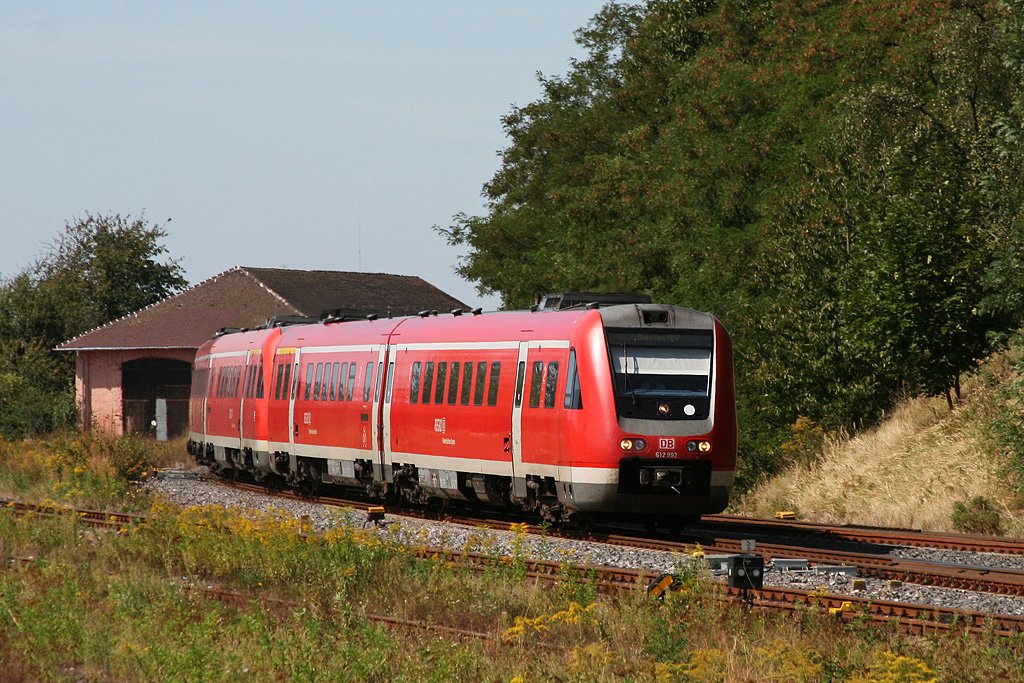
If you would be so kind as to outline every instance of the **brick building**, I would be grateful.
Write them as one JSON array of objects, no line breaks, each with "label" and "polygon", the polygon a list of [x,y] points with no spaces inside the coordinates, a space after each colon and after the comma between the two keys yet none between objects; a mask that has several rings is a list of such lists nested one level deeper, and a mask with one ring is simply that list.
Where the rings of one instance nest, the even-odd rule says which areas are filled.
[{"label": "brick building", "polygon": [[276,316],[319,317],[322,312],[340,309],[359,317],[374,313],[382,317],[412,315],[424,310],[448,311],[467,306],[418,277],[383,274],[255,268],[238,266],[212,277],[180,293],[72,339],[56,348],[76,352],[76,393],[81,429],[96,428],[117,435],[129,432],[155,433],[161,439],[186,433],[192,362],[197,348],[219,329],[255,327]]}]

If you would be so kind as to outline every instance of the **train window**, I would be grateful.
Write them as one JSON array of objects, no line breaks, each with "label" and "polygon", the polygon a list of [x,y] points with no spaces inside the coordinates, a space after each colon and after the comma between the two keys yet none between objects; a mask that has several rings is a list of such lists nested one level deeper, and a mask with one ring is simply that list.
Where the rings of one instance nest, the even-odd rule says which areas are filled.
[{"label": "train window", "polygon": [[350,363],[348,381],[348,388],[346,400],[352,400],[355,386],[356,385],[357,367],[357,363],[355,362]]},{"label": "train window", "polygon": [[465,371],[463,376],[460,403],[465,406],[469,405],[471,396],[473,371],[473,366],[472,362],[465,362]]},{"label": "train window", "polygon": [[312,362],[306,364],[306,373],[303,398],[305,400],[309,400],[311,392],[313,376],[315,371],[315,366]]},{"label": "train window", "polygon": [[486,385],[487,363],[485,362],[478,362],[477,367],[477,375],[473,402],[475,406],[483,406],[484,393]]},{"label": "train window", "polygon": [[[321,400],[321,391],[323,387],[323,363],[317,363],[316,368],[316,374],[313,395],[313,400],[317,401]],[[324,392],[325,398],[326,396],[326,392]]]},{"label": "train window", "polygon": [[559,362],[549,362],[547,370],[547,374],[545,387],[544,408],[554,408],[555,404],[555,398],[557,386],[559,370]]},{"label": "train window", "polygon": [[540,402],[542,379],[545,364],[541,361],[534,361],[532,365],[530,383],[530,387],[529,408],[539,408]]},{"label": "train window", "polygon": [[278,364],[275,382],[274,396],[275,400],[279,400],[281,397],[281,391],[283,380],[284,368],[284,364]]},{"label": "train window", "polygon": [[370,398],[373,376],[374,365],[372,361],[366,364],[364,379],[363,394],[363,402],[369,401]]},{"label": "train window", "polygon": [[244,370],[242,386],[242,395],[247,398],[250,397],[250,389],[252,385],[251,379],[253,371],[253,367],[248,365],[244,366]]},{"label": "train window", "polygon": [[491,362],[491,368],[488,398],[488,406],[495,406],[497,403],[501,362]]},{"label": "train window", "polygon": [[[346,361],[341,364],[341,374],[338,378],[338,400],[345,400],[345,391],[348,387],[348,365]],[[356,365],[353,362],[352,366]]]},{"label": "train window", "polygon": [[447,403],[450,405],[454,405],[456,403],[459,384],[460,366],[460,362],[451,362],[451,372]]},{"label": "train window", "polygon": [[525,378],[525,368],[526,364],[525,361],[520,361],[518,365],[514,403],[514,407],[520,407],[522,403],[523,390]]},{"label": "train window", "polygon": [[426,404],[430,403],[430,401],[433,385],[434,368],[435,362],[426,362],[425,365],[423,381],[422,403]]},{"label": "train window", "polygon": [[247,398],[252,398],[255,396],[256,372],[256,366],[254,364],[249,366],[247,374],[245,394]]},{"label": "train window", "polygon": [[[410,397],[409,401],[413,404],[418,402],[421,377],[421,361],[417,361],[413,363],[411,372],[410,389]],[[390,393],[390,386],[389,388],[389,395]]]},{"label": "train window", "polygon": [[564,402],[564,408],[576,410],[582,409],[582,400],[575,349],[571,349],[569,357],[568,374],[565,391]]},{"label": "train window", "polygon": [[377,381],[375,385],[374,396],[374,400],[375,402],[379,401],[380,396],[380,392],[383,370],[383,363],[379,361],[377,368]]},{"label": "train window", "polygon": [[392,360],[389,364],[387,380],[386,387],[385,402],[390,404],[392,393],[392,389],[394,377],[395,364]]},{"label": "train window", "polygon": [[296,399],[298,394],[299,380],[300,380],[299,373],[300,363],[295,361],[292,376],[291,389],[290,396],[292,400]]},{"label": "train window", "polygon": [[257,368],[257,380],[256,399],[264,399],[264,381],[263,362],[261,358]]},{"label": "train window", "polygon": [[229,397],[235,398],[238,393],[238,367],[233,365],[230,369]]},{"label": "train window", "polygon": [[339,363],[336,362],[332,364],[328,363],[326,372],[327,376],[325,379],[325,393],[324,400],[334,401],[336,397],[336,386],[339,370]]},{"label": "train window", "polygon": [[447,362],[439,362],[437,366],[437,378],[436,389],[434,397],[434,404],[442,404],[444,401],[447,373]]}]

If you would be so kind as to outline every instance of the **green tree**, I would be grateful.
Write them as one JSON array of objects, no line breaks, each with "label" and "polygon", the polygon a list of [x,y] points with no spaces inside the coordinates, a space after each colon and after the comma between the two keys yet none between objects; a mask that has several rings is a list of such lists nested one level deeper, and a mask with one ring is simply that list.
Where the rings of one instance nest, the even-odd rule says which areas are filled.
[{"label": "green tree", "polygon": [[0,283],[0,433],[10,437],[37,434],[70,424],[74,414],[73,356],[52,350],[60,343],[175,293],[187,285],[178,261],[165,259],[166,249],[160,242],[167,234],[165,225],[150,225],[144,217],[87,215],[67,225],[43,258]]},{"label": "green tree", "polygon": [[[830,429],[868,424],[903,390],[955,395],[959,379],[1024,313],[1024,286],[997,288],[1024,270],[1024,232],[1020,218],[1021,4],[988,1],[861,3],[848,0],[653,0],[637,7],[607,6],[576,37],[587,53],[563,78],[542,78],[542,97],[505,117],[509,142],[501,168],[484,190],[490,202],[486,216],[458,216],[446,234],[453,245],[469,248],[459,271],[485,291],[500,291],[507,306],[524,306],[546,289],[618,289],[647,292],[657,299],[714,311],[735,336],[743,461],[755,467],[741,474],[741,484],[781,463],[777,449],[801,414]],[[996,245],[999,239],[1017,245],[1009,255]]]}]

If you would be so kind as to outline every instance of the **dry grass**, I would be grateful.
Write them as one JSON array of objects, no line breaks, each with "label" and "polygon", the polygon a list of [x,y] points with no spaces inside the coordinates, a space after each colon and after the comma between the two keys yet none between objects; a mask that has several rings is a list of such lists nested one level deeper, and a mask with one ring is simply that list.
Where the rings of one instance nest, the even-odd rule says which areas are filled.
[{"label": "dry grass", "polygon": [[1011,371],[1011,364],[1005,354],[994,359],[965,385],[962,402],[951,412],[944,398],[915,398],[902,401],[892,415],[877,428],[846,438],[832,436],[827,440],[820,458],[810,465],[797,465],[753,490],[739,504],[740,512],[769,517],[777,510],[795,510],[801,519],[824,522],[952,530],[951,515],[954,503],[983,495],[1003,509],[1004,531],[1012,535],[1024,534],[1024,522],[1010,514],[1018,503],[1001,472],[1006,462],[985,444],[983,428],[992,417],[995,392]]}]

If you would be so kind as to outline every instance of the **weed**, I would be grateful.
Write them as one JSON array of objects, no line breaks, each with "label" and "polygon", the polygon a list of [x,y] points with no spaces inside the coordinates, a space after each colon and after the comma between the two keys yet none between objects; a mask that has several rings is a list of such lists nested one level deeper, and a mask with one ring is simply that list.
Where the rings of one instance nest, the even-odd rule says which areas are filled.
[{"label": "weed", "polygon": [[996,535],[1000,534],[1002,530],[1002,522],[1000,512],[990,500],[982,496],[977,496],[967,501],[959,501],[954,503],[951,521],[954,528],[962,533],[974,533]]},{"label": "weed", "polygon": [[912,657],[899,655],[887,651],[877,653],[874,661],[866,672],[854,676],[850,679],[851,683],[937,683],[938,679],[935,673],[923,662]]}]

